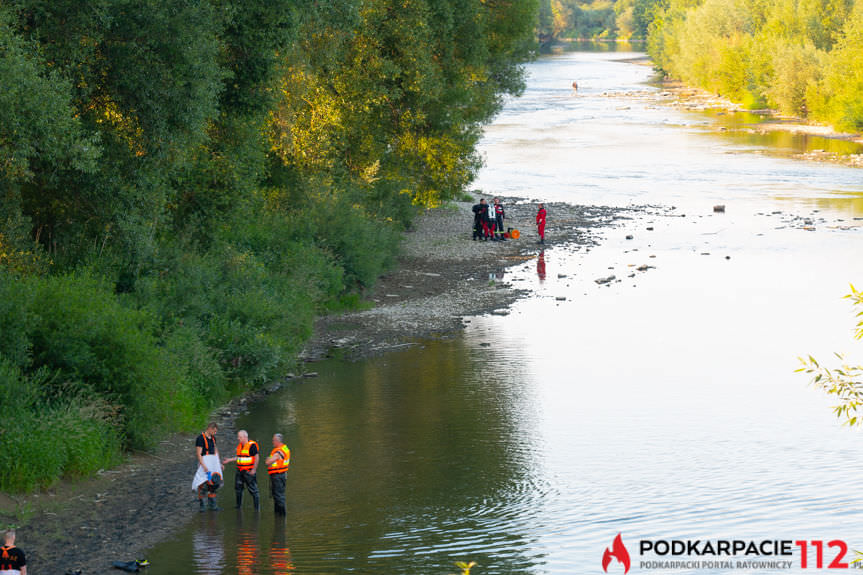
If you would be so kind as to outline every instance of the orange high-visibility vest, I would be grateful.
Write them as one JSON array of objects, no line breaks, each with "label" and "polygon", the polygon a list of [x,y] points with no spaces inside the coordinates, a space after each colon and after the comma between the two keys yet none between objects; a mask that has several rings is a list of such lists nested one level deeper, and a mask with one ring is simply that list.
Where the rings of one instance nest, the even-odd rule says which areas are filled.
[{"label": "orange high-visibility vest", "polygon": [[237,456],[236,462],[238,471],[249,471],[253,469],[254,465],[254,457],[249,452],[252,445],[257,446],[257,442],[251,440],[245,444],[238,444],[236,452]]},{"label": "orange high-visibility vest", "polygon": [[283,444],[281,447],[275,448],[271,451],[270,457],[274,456],[277,452],[282,452],[282,457],[275,460],[268,468],[269,475],[287,472],[290,462],[290,451],[288,447]]}]

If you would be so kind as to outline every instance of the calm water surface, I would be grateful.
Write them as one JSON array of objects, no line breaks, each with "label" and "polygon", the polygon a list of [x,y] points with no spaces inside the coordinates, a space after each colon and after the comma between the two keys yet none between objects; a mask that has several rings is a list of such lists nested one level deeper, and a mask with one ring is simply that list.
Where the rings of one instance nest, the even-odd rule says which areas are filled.
[{"label": "calm water surface", "polygon": [[[472,318],[463,336],[358,363],[329,361],[315,366],[321,377],[281,390],[238,421],[265,446],[273,431],[283,431],[294,456],[288,482],[288,522],[276,522],[268,496],[259,517],[249,510],[203,514],[173,540],[150,551],[151,574],[296,573],[453,573],[453,560],[477,560],[476,573],[601,573],[602,552],[620,532],[635,560],[631,573],[763,573],[769,570],[646,570],[637,566],[638,539],[844,539],[852,548],[863,549],[861,432],[839,426],[823,396],[794,371],[798,355],[812,353],[828,361],[832,351],[855,351],[853,313],[842,297],[850,282],[863,283],[863,199],[863,171],[783,158],[796,143],[717,135],[711,126],[726,119],[672,110],[622,93],[649,89],[650,68],[619,61],[637,54],[576,52],[544,58],[530,65],[527,93],[509,102],[482,142],[488,162],[477,186],[492,193],[585,204],[675,206],[676,218],[645,213],[604,232],[600,248],[553,247],[543,253],[544,278],[531,259],[506,279],[535,293],[515,305],[509,315]],[[805,231],[791,217],[813,217],[815,231]],[[592,280],[613,274],[623,280],[604,287]],[[220,496],[227,509],[233,496],[230,486]],[[628,278],[641,263],[655,268]],[[716,203],[727,204],[726,214],[711,213]],[[614,562],[608,573],[624,572]]]}]

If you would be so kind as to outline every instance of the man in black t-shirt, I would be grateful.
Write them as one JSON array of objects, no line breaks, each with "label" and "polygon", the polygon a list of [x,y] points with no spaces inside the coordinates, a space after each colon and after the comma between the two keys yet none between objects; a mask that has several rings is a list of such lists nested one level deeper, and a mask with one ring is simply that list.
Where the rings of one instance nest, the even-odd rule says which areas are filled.
[{"label": "man in black t-shirt", "polygon": [[207,455],[214,455],[218,458],[219,454],[215,436],[218,430],[218,426],[215,422],[211,422],[205,431],[198,435],[195,443],[197,460],[200,466],[212,477],[218,476],[218,481],[209,480],[198,487],[198,498],[201,512],[204,510],[204,503],[205,497],[209,502],[209,507],[213,510],[219,510],[215,498],[215,492],[221,486],[222,478],[222,467],[218,466],[214,469],[210,469],[204,462],[203,457]]},{"label": "man in black t-shirt", "polygon": [[15,546],[15,539],[16,535],[14,530],[8,530],[5,534],[5,543],[0,550],[0,574],[5,575],[26,575],[26,560],[24,552]]}]

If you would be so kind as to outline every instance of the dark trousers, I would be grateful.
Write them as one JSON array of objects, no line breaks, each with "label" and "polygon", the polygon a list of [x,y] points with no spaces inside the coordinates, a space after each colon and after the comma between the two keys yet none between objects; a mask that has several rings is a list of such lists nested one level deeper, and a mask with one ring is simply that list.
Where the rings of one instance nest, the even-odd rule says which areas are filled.
[{"label": "dark trousers", "polygon": [[274,508],[276,515],[286,515],[286,500],[285,496],[286,484],[286,472],[270,474],[270,488],[272,497],[274,501]]},{"label": "dark trousers", "polygon": [[495,217],[494,225],[495,223],[495,232],[496,234],[500,234],[502,236],[504,229],[503,216],[499,215]]},{"label": "dark trousers", "polygon": [[253,474],[248,471],[238,471],[236,471],[235,480],[236,504],[238,508],[242,506],[243,496],[246,487],[253,498],[255,511],[259,509],[259,492],[257,484],[256,474]]}]

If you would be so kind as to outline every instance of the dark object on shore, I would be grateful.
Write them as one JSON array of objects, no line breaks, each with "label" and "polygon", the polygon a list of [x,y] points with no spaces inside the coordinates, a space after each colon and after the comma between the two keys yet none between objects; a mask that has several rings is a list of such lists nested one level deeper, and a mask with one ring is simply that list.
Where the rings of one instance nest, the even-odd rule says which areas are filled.
[{"label": "dark object on shore", "polygon": [[655,229],[652,227],[647,227],[646,230],[648,231],[652,231]]},{"label": "dark object on shore", "polygon": [[[124,561],[114,561],[112,564],[113,567],[127,572],[139,572],[141,568],[149,566],[150,562],[146,559],[138,560],[123,562]],[[80,570],[76,571],[77,575],[81,574]]]},{"label": "dark object on shore", "polygon": [[630,240],[634,239],[634,236],[632,235],[626,235],[625,239],[628,240]]},{"label": "dark object on shore", "polygon": [[725,211],[725,205],[714,205],[712,210],[716,213],[724,213]]}]

